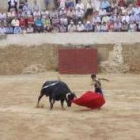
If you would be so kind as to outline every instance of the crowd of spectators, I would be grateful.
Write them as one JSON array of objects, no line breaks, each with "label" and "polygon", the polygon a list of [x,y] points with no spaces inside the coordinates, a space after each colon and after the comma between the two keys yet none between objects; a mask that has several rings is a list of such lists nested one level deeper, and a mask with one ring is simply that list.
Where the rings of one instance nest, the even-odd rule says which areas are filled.
[{"label": "crowd of spectators", "polygon": [[8,12],[0,12],[0,34],[18,34],[25,33],[58,32],[127,32],[127,31],[131,32],[140,31],[140,0],[136,1],[132,0],[126,0],[128,1],[121,0],[115,1],[117,0],[87,0],[86,6],[81,0],[54,0],[56,7],[52,10],[48,9],[51,0],[45,0],[46,6],[46,10],[45,8],[42,12],[37,0],[34,0],[34,5],[29,5],[27,0],[21,0],[19,4],[16,0],[8,0]]}]

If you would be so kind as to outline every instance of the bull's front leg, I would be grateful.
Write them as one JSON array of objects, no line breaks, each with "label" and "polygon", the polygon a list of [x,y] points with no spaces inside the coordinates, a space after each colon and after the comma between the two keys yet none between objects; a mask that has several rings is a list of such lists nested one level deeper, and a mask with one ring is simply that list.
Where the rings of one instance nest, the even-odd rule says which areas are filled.
[{"label": "bull's front leg", "polygon": [[50,105],[50,110],[54,109],[53,108],[53,104],[54,106],[55,100],[53,98],[49,97]]},{"label": "bull's front leg", "polygon": [[64,99],[62,99],[61,102],[61,106],[62,110],[65,110],[64,105]]}]

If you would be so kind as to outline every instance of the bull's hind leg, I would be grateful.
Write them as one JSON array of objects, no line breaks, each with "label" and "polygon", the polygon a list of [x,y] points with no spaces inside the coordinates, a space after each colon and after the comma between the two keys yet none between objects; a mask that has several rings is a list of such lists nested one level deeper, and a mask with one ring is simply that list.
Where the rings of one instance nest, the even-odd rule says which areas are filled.
[{"label": "bull's hind leg", "polygon": [[53,98],[49,97],[50,105],[50,110],[54,109],[53,108],[53,104],[54,106],[55,100]]}]

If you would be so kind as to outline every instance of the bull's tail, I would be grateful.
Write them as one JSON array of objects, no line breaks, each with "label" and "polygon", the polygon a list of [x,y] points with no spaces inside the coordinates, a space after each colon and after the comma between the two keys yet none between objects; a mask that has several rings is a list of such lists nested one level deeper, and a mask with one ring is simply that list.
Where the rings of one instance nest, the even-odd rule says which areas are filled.
[{"label": "bull's tail", "polygon": [[38,98],[37,107],[38,108],[39,107],[39,103],[42,97],[45,95],[42,91],[42,89]]}]

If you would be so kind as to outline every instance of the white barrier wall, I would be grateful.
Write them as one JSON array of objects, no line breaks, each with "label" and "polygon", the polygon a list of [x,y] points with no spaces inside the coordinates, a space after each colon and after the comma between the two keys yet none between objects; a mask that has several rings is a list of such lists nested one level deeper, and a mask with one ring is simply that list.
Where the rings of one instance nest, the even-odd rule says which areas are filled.
[{"label": "white barrier wall", "polygon": [[51,44],[59,44],[63,45],[68,44],[81,45],[85,45],[104,44],[117,44],[115,43],[124,44],[131,44],[140,43],[140,38],[139,40],[140,33],[138,32],[133,32],[135,33],[130,32],[124,33],[115,33],[111,32],[109,33],[51,33],[33,34],[29,34],[13,35],[9,35],[1,37],[0,38],[0,47],[4,47],[10,45],[18,45],[29,46],[34,45]]}]

